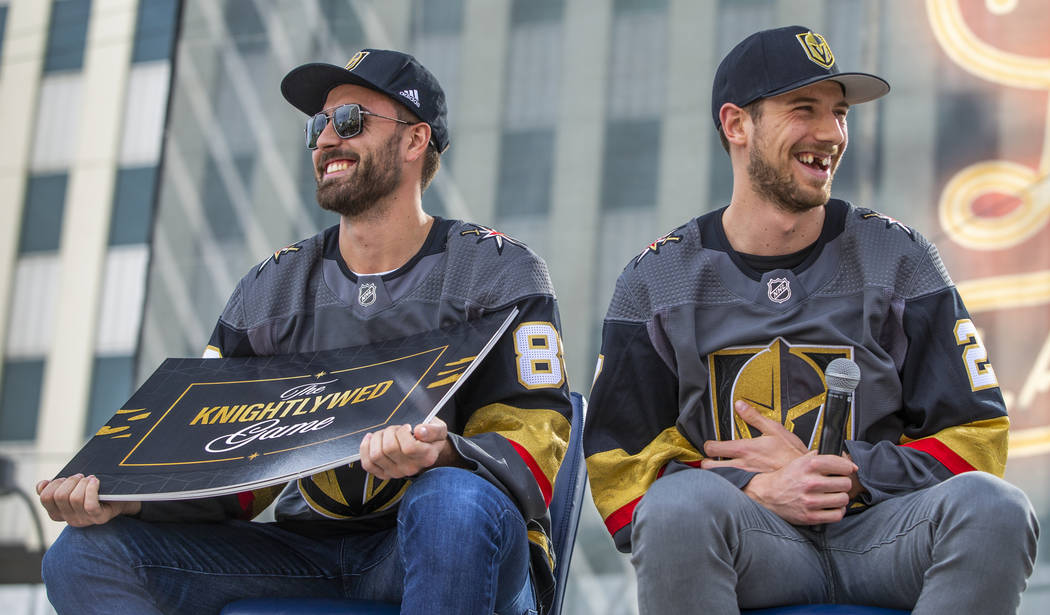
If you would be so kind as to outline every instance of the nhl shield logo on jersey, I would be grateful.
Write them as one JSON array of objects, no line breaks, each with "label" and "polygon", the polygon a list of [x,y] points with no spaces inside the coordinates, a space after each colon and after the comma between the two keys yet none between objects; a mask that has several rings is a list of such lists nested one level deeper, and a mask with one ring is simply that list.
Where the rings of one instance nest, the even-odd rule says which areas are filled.
[{"label": "nhl shield logo on jersey", "polygon": [[359,286],[358,303],[363,307],[367,307],[371,305],[376,301],[377,295],[377,287],[375,283],[364,283]]},{"label": "nhl shield logo on jersey", "polygon": [[[777,338],[767,345],[731,347],[708,354],[711,383],[711,409],[719,440],[759,437],[761,433],[748,425],[733,412],[735,401],[743,400],[796,435],[812,450],[817,447],[823,422],[823,407],[826,396],[824,372],[828,364],[836,358],[853,358],[853,348],[846,346],[793,345],[782,338]],[[847,434],[852,431],[852,410],[847,423]]]},{"label": "nhl shield logo on jersey", "polygon": [[768,297],[772,302],[780,304],[784,303],[790,299],[792,294],[791,291],[790,281],[786,278],[774,278],[767,281],[768,291]]}]

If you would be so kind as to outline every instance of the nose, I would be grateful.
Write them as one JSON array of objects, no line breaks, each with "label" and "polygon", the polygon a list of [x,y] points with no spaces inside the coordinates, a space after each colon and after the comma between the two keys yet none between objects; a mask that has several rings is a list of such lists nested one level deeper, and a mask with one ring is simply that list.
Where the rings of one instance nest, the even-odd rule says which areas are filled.
[{"label": "nose", "polygon": [[822,114],[818,122],[816,134],[817,139],[823,142],[844,147],[848,139],[848,135],[847,126],[845,118],[836,114],[833,110],[826,113]]},{"label": "nose", "polygon": [[337,146],[343,140],[335,133],[333,121],[329,118],[322,132],[317,139],[317,149],[320,150]]}]

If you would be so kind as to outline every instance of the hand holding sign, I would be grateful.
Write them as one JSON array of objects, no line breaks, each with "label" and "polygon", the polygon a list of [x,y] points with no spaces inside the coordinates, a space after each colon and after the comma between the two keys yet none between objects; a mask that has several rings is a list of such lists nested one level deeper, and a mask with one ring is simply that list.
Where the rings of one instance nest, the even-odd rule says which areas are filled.
[{"label": "hand holding sign", "polygon": [[410,424],[393,426],[365,435],[360,448],[361,463],[364,470],[383,480],[412,476],[428,468],[438,465],[453,465],[458,456],[447,437],[447,425],[440,419],[436,417],[428,424],[417,425],[414,429]]}]

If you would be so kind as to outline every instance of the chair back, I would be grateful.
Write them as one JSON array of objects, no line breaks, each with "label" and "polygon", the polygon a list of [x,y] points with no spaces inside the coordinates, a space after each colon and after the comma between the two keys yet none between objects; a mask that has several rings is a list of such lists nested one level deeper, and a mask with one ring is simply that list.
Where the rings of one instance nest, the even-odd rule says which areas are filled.
[{"label": "chair back", "polygon": [[569,442],[566,453],[555,480],[554,490],[549,508],[555,560],[556,593],[549,615],[559,615],[567,583],[572,554],[585,492],[586,478],[586,468],[583,451],[582,435],[587,402],[581,394],[573,392],[571,396],[572,404],[572,412]]}]

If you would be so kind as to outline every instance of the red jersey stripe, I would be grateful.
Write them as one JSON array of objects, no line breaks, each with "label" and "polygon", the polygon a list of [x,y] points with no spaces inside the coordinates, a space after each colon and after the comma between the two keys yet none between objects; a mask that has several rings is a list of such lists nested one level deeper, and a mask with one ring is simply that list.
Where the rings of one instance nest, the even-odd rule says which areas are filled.
[{"label": "red jersey stripe", "polygon": [[550,481],[527,449],[512,440],[508,440],[520,456],[525,462],[534,476],[543,496],[545,503],[549,506],[552,496],[552,486]]},{"label": "red jersey stripe", "polygon": [[958,474],[970,471],[974,471],[977,469],[956,453],[949,447],[940,441],[934,438],[924,438],[900,445],[920,450],[932,456],[940,462],[954,474]]}]

